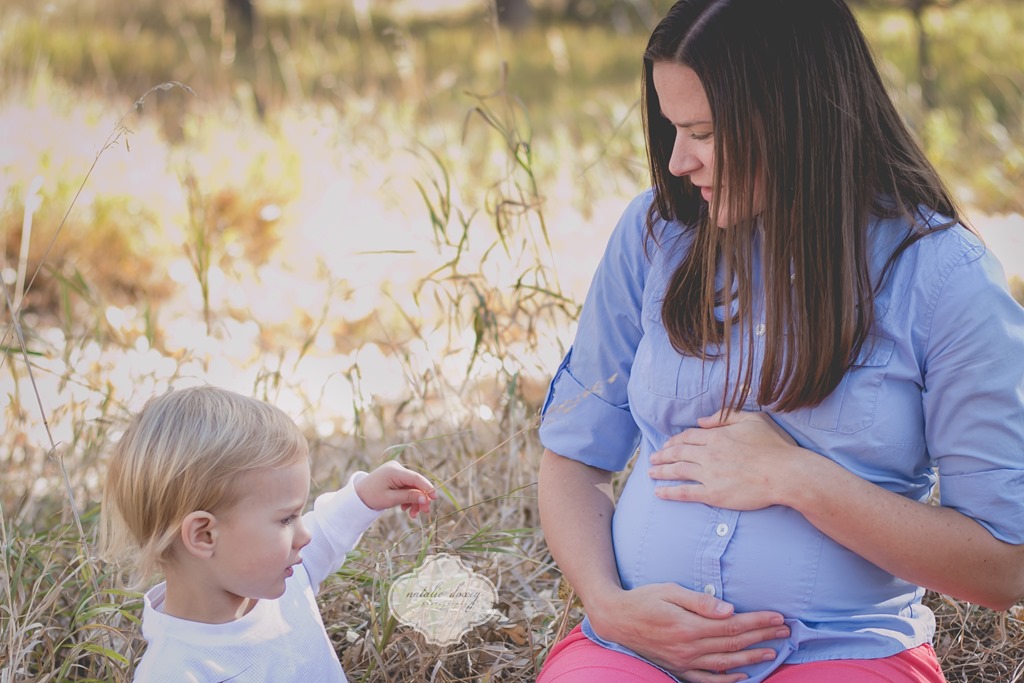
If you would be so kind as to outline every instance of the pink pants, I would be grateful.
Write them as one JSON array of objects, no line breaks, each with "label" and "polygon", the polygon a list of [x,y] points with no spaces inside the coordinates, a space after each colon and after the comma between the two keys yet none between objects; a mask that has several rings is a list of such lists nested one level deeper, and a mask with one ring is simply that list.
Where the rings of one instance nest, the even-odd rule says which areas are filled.
[{"label": "pink pants", "polygon": [[[826,661],[782,666],[766,679],[766,683],[946,683],[934,651],[928,643],[890,657],[879,659],[855,659]],[[637,658],[607,649],[589,640],[577,626],[567,637],[552,647],[536,683],[675,683],[671,677],[655,667]]]}]

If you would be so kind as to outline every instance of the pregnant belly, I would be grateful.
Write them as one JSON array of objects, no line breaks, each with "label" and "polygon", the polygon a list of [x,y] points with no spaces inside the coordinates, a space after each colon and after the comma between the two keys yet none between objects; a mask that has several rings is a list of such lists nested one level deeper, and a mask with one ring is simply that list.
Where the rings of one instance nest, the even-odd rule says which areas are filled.
[{"label": "pregnant belly", "polygon": [[734,604],[738,611],[769,609],[797,618],[806,613],[820,571],[824,545],[831,543],[799,513],[789,508],[779,506],[748,512],[724,510],[700,504],[661,500],[653,495],[654,482],[639,468],[634,470],[618,503],[613,521],[613,538],[617,564],[623,585],[628,588],[651,583],[672,582],[692,590],[708,592]]},{"label": "pregnant belly", "polygon": [[871,612],[897,613],[920,599],[919,588],[897,578],[825,536],[794,509],[778,506],[743,513],[699,504],[662,500],[653,495],[655,484],[646,474],[646,467],[636,467],[630,477],[618,502],[613,520],[613,539],[617,566],[624,588],[654,583],[672,582],[692,590],[708,592],[735,605],[737,611],[776,610],[788,617],[810,622],[828,621]]}]

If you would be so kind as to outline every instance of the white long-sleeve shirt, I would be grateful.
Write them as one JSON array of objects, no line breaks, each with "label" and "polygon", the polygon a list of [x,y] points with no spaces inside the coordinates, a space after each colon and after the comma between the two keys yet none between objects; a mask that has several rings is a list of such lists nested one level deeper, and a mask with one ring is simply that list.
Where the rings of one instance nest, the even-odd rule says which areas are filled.
[{"label": "white long-sleeve shirt", "polygon": [[356,544],[362,534],[382,513],[366,507],[354,491],[354,474],[348,485],[340,490],[318,496],[311,511],[302,518],[313,539],[302,551],[302,562],[287,581],[285,593],[277,600],[259,600],[249,613],[234,621],[222,624],[199,623],[170,616],[161,612],[167,591],[163,582],[145,594],[142,632],[149,645],[135,673],[135,683],[247,683],[262,682],[343,683],[347,681],[334,648],[327,635],[315,598],[322,581],[342,565],[347,554]]}]

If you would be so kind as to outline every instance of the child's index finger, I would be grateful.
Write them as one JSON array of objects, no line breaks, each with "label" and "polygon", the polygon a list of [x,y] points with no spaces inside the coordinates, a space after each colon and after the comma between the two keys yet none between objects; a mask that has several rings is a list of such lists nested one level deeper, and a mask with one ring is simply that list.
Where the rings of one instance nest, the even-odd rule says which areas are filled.
[{"label": "child's index finger", "polygon": [[406,488],[412,488],[417,489],[427,495],[436,498],[436,489],[428,479],[422,475],[412,470],[406,470],[407,475],[402,482]]}]

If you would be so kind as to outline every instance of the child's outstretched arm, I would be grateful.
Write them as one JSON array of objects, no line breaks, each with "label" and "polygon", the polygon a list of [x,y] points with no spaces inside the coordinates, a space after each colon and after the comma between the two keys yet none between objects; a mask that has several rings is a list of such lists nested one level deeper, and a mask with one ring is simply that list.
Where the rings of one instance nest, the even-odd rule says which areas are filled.
[{"label": "child's outstretched arm", "polygon": [[311,511],[302,518],[312,538],[300,555],[315,591],[324,579],[342,565],[348,552],[354,548],[362,534],[386,509],[399,506],[413,517],[429,511],[432,500],[438,498],[435,488],[427,478],[402,466],[396,462],[388,462],[369,473],[357,472],[350,478],[350,484],[341,489],[318,496]]},{"label": "child's outstretched arm", "polygon": [[382,510],[400,505],[402,510],[408,512],[414,519],[418,514],[429,512],[431,501],[437,498],[437,494],[432,484],[422,475],[406,468],[397,462],[389,461],[378,467],[367,475],[356,479],[354,486],[357,494],[365,505],[374,510]]}]

